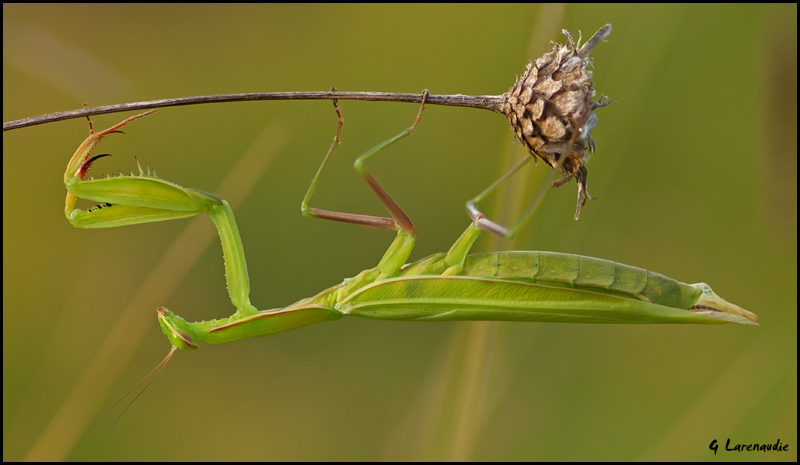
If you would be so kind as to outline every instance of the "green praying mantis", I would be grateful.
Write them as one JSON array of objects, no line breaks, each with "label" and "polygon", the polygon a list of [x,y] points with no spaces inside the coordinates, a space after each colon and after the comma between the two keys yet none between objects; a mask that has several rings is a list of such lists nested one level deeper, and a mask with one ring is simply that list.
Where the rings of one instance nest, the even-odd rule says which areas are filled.
[{"label": "green praying mantis", "polygon": [[[211,193],[183,187],[163,179],[137,162],[139,174],[86,179],[91,165],[108,154],[90,155],[94,147],[107,135],[120,132],[122,127],[155,111],[135,115],[103,131],[94,132],[90,123],[90,133],[69,161],[64,178],[66,187],[65,216],[77,228],[107,228],[189,217],[207,212],[217,229],[222,244],[228,293],[236,310],[230,317],[205,321],[188,322],[165,307],[157,308],[159,325],[173,347],[167,356],[150,374],[159,372],[177,349],[196,350],[202,342],[217,344],[277,333],[348,316],[407,321],[449,321],[478,320],[583,323],[680,323],[709,324],[732,323],[756,325],[756,315],[722,299],[705,283],[686,284],[643,269],[591,257],[552,252],[521,251],[468,254],[472,246],[483,230],[497,231],[501,228],[478,211],[471,200],[469,207],[473,221],[446,253],[438,253],[412,263],[406,263],[416,241],[416,232],[409,218],[366,168],[365,162],[378,152],[411,134],[421,119],[425,99],[412,126],[361,155],[353,165],[389,213],[390,218],[329,211],[308,206],[324,170],[339,143],[343,122],[338,105],[334,99],[338,120],[337,133],[302,202],[303,215],[396,231],[396,237],[376,266],[323,291],[285,307],[260,311],[250,303],[250,285],[242,242],[232,210],[226,201]],[[78,198],[99,203],[85,210],[75,208]]]}]

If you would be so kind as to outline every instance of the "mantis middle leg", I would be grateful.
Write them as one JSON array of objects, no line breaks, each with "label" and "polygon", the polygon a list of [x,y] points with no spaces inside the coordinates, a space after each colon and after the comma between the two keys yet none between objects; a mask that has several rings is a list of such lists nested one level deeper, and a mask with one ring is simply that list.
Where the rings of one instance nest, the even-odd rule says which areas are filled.
[{"label": "mantis middle leg", "polygon": [[301,205],[301,213],[306,216],[383,229],[397,231],[397,237],[385,254],[378,265],[379,274],[376,278],[383,278],[396,275],[398,271],[405,263],[413,248],[416,238],[416,231],[410,219],[402,209],[392,198],[367,169],[365,163],[368,159],[385,148],[412,134],[421,119],[428,93],[427,88],[423,93],[423,99],[416,118],[411,126],[395,136],[377,145],[360,156],[354,163],[354,167],[373,191],[389,214],[391,218],[331,211],[310,207],[308,205],[323,172],[340,141],[343,121],[337,99],[332,101],[337,115],[337,131],[332,144],[311,183]]}]

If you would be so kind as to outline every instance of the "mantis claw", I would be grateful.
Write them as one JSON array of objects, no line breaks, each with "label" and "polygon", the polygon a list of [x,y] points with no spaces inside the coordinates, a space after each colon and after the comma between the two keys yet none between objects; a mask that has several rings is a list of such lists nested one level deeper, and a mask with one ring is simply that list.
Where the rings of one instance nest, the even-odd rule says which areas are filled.
[{"label": "mantis claw", "polygon": [[74,176],[83,180],[94,162],[100,158],[111,156],[111,154],[99,154],[101,155],[96,155],[89,158],[82,162]]}]

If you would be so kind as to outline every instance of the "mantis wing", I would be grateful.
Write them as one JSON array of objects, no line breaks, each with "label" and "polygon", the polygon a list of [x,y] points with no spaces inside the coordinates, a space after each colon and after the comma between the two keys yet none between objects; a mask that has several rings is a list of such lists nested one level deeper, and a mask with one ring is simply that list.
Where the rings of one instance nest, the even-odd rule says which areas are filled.
[{"label": "mantis wing", "polygon": [[755,315],[720,298],[704,283],[689,285],[646,270],[590,257],[550,252],[502,252],[468,256],[460,276],[402,276],[373,283],[360,289],[339,304],[338,310],[345,314],[380,319],[430,321],[483,320],[581,323],[675,323],[718,324],[726,322],[755,325]]}]

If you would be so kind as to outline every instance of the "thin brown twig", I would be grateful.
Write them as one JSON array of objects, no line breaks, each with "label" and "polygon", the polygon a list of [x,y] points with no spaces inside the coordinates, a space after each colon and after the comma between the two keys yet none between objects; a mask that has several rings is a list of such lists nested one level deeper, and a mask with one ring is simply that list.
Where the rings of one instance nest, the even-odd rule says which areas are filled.
[{"label": "thin brown twig", "polygon": [[[70,119],[102,114],[175,106],[227,102],[273,100],[325,100],[329,99],[421,103],[423,94],[375,92],[341,92],[326,91],[322,92],[281,92],[226,94],[212,95],[165,99],[111,105],[46,114],[3,123],[3,131]],[[453,95],[429,95],[426,100],[426,104],[488,109],[496,112],[500,111],[503,101],[503,96],[472,96],[457,94]]]}]

